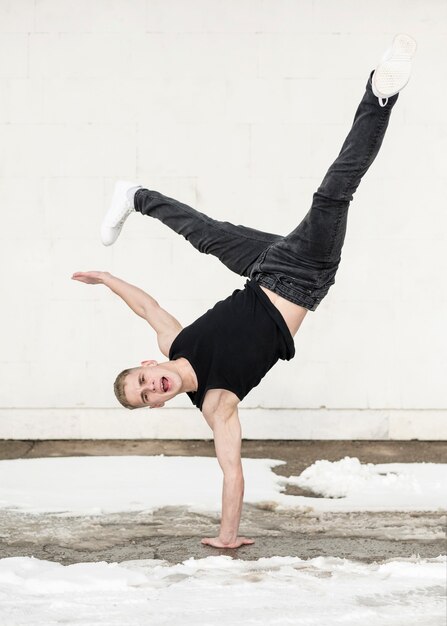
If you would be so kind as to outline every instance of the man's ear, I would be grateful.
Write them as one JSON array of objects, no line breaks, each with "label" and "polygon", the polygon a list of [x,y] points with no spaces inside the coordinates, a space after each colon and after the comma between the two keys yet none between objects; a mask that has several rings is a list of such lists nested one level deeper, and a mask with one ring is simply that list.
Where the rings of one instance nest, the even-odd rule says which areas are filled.
[{"label": "man's ear", "polygon": [[163,403],[161,403],[154,405],[151,407],[149,408],[161,408],[165,405],[164,401]]},{"label": "man's ear", "polygon": [[143,366],[154,366],[158,365],[158,362],[154,360],[144,360],[146,361],[142,361],[141,364]]}]

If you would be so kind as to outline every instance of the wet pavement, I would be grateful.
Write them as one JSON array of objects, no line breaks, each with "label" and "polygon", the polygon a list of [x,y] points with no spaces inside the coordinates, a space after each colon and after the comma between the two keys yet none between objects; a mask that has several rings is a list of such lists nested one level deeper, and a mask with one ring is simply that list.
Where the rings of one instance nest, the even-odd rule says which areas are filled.
[{"label": "wet pavement", "polygon": [[[117,562],[136,559],[164,559],[171,563],[181,562],[191,557],[202,558],[211,555],[227,554],[235,558],[248,559],[275,556],[297,556],[301,558],[320,556],[334,556],[368,562],[417,556],[428,558],[447,553],[446,530],[446,514],[442,512],[364,512],[333,513],[301,509],[284,511],[267,502],[260,505],[244,504],[240,533],[255,540],[255,544],[234,550],[221,550],[201,545],[200,541],[203,536],[216,536],[219,528],[219,514],[192,512],[183,507],[165,507],[153,512],[119,513],[80,517],[49,514],[29,514],[0,508],[0,557],[27,556],[69,564],[77,562],[98,561]],[[357,457],[364,463],[422,462],[447,463],[447,446],[446,442],[332,441],[242,441],[242,457],[280,459],[287,463],[271,470],[282,476],[297,475],[318,459],[339,460],[345,456]],[[134,455],[215,456],[213,441],[140,440],[136,441],[0,441],[0,459],[82,456]],[[289,485],[285,493],[292,495],[316,495]]]}]

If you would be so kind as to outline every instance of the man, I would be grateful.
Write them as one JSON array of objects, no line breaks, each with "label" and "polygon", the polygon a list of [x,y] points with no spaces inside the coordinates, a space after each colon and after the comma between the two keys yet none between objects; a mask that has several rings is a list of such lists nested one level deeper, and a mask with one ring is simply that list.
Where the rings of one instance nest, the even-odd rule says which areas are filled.
[{"label": "man", "polygon": [[111,245],[119,235],[127,216],[136,212],[156,218],[184,237],[201,252],[214,255],[233,271],[248,278],[244,288],[235,292],[185,328],[145,292],[105,272],[77,272],[73,279],[92,284],[104,284],[124,300],[135,313],[147,320],[157,334],[159,349],[169,360],[160,364],[153,360],[145,361],[138,367],[123,371],[115,380],[115,392],[122,405],[129,408],[160,407],[179,393],[186,392],[192,401],[202,412],[213,432],[217,457],[223,472],[222,516],[219,537],[202,539],[202,543],[219,548],[236,548],[254,541],[238,535],[243,499],[244,481],[241,463],[241,429],[238,417],[238,404],[279,359],[290,360],[295,353],[293,339],[308,311],[314,311],[335,281],[346,230],[348,207],[361,180],[378,153],[399,92],[409,80],[416,42],[406,34],[396,36],[375,71],[371,72],[351,129],[336,160],[331,166],[313,198],[312,206],[300,224],[286,237],[214,220],[182,203],[132,183],[117,182],[111,206],[100,229],[103,245]]}]

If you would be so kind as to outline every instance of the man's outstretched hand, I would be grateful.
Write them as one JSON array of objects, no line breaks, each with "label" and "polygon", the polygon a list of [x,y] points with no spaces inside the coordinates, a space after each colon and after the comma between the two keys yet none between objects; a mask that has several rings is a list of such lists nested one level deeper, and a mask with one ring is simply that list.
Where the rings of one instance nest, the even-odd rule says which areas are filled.
[{"label": "man's outstretched hand", "polygon": [[72,275],[72,279],[89,284],[103,284],[107,278],[111,278],[111,274],[109,272],[97,271],[89,271],[87,272],[76,272]]},{"label": "man's outstretched hand", "polygon": [[218,548],[237,548],[243,545],[247,545],[255,543],[254,540],[249,539],[244,537],[237,537],[236,540],[230,543],[225,543],[221,541],[219,537],[213,538],[203,538],[201,541],[202,544],[207,545]]}]

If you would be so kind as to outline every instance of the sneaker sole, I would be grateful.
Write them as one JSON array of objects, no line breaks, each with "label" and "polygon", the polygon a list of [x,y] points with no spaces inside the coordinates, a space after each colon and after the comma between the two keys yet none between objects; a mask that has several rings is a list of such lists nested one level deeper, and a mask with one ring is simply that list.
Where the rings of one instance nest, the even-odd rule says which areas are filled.
[{"label": "sneaker sole", "polygon": [[105,216],[101,225],[100,234],[103,245],[108,246],[112,245],[119,236],[125,221],[130,213],[130,211],[113,225],[110,222],[110,213],[114,213],[116,210],[116,206],[121,207],[123,202],[123,197],[131,184],[126,181],[118,181],[115,186],[109,209]]},{"label": "sneaker sole", "polygon": [[408,83],[411,73],[411,62],[415,54],[417,47],[416,41],[410,36],[403,34],[399,34],[394,39],[389,53],[387,53],[387,58],[383,59],[379,64],[373,75],[374,85],[376,91],[380,97],[387,98],[396,94]]}]

